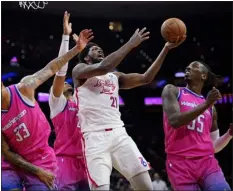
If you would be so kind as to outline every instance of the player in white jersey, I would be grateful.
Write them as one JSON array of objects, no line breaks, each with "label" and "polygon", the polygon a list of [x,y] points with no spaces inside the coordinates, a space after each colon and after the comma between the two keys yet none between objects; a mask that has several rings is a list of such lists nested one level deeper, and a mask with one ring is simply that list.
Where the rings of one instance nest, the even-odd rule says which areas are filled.
[{"label": "player in white jersey", "polygon": [[166,43],[160,54],[150,68],[143,74],[125,74],[117,72],[111,73],[107,73],[114,69],[132,49],[136,47],[143,41],[149,38],[149,32],[145,33],[146,27],[140,31],[137,29],[129,41],[118,50],[114,52],[105,58],[102,49],[94,43],[89,43],[85,49],[79,55],[80,64],[76,65],[72,73],[75,88],[76,100],[79,106],[79,110],[78,114],[80,122],[81,130],[83,134],[83,139],[90,186],[91,190],[109,190],[110,184],[110,176],[113,167],[121,173],[131,184],[135,190],[152,190],[152,183],[148,171],[150,169],[146,161],[138,149],[135,143],[125,130],[123,121],[121,119],[121,115],[119,111],[119,88],[128,89],[143,85],[151,82],[159,70],[169,50],[177,46],[183,42],[185,38],[183,38],[175,44]]}]

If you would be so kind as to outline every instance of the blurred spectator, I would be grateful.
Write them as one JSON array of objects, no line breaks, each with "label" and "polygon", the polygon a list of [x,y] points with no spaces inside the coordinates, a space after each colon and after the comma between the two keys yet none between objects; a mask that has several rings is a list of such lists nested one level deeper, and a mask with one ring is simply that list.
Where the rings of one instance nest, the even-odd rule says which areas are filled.
[{"label": "blurred spectator", "polygon": [[164,190],[168,190],[168,188],[166,182],[161,179],[159,174],[157,173],[155,173],[153,177],[153,183],[152,181],[153,189],[154,190],[160,190],[160,191]]}]

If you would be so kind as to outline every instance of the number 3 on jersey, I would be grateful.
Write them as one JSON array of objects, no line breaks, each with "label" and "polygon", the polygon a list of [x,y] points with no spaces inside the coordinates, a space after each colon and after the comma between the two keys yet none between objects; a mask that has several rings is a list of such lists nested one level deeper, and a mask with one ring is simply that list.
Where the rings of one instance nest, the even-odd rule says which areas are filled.
[{"label": "number 3 on jersey", "polygon": [[[30,134],[25,124],[23,123],[21,124],[14,129],[14,131],[16,134],[16,140],[20,142],[24,140],[22,139],[24,139],[30,136]],[[23,132],[21,134],[20,132],[21,128]]]},{"label": "number 3 on jersey", "polygon": [[198,118],[192,121],[191,125],[189,125],[186,127],[190,130],[194,130],[197,129],[195,130],[201,133],[203,132],[203,130],[204,126],[203,121],[205,117],[204,115],[200,115],[199,117],[198,115]]},{"label": "number 3 on jersey", "polygon": [[118,107],[117,98],[118,97],[115,97],[111,96],[110,99],[112,102],[111,107],[117,108]]}]

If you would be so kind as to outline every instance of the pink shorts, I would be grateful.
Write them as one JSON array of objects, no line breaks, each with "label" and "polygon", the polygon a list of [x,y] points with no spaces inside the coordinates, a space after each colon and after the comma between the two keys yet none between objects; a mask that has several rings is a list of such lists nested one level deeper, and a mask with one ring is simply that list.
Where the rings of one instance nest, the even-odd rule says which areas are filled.
[{"label": "pink shorts", "polygon": [[62,156],[57,156],[57,162],[58,168],[56,180],[56,184],[58,188],[58,190],[77,190],[80,182],[88,182],[86,174],[86,170],[84,160],[83,158],[78,158]]},{"label": "pink shorts", "polygon": [[207,190],[229,190],[229,186],[225,179],[221,169],[217,161],[214,156],[210,156],[194,158],[190,159],[182,157],[174,156],[170,156],[168,155],[166,163],[166,167],[168,176],[174,190],[198,190],[202,189]]}]

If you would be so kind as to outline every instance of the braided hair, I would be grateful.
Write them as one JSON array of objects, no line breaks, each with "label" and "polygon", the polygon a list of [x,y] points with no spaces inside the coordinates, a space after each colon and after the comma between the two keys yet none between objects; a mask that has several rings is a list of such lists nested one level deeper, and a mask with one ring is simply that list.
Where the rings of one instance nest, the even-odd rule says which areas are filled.
[{"label": "braided hair", "polygon": [[221,76],[219,75],[217,75],[213,72],[211,70],[209,66],[209,65],[202,61],[196,61],[200,63],[204,66],[203,68],[204,72],[208,73],[207,74],[207,78],[204,84],[205,88],[206,87],[218,86],[219,84],[220,82],[221,84]]}]

